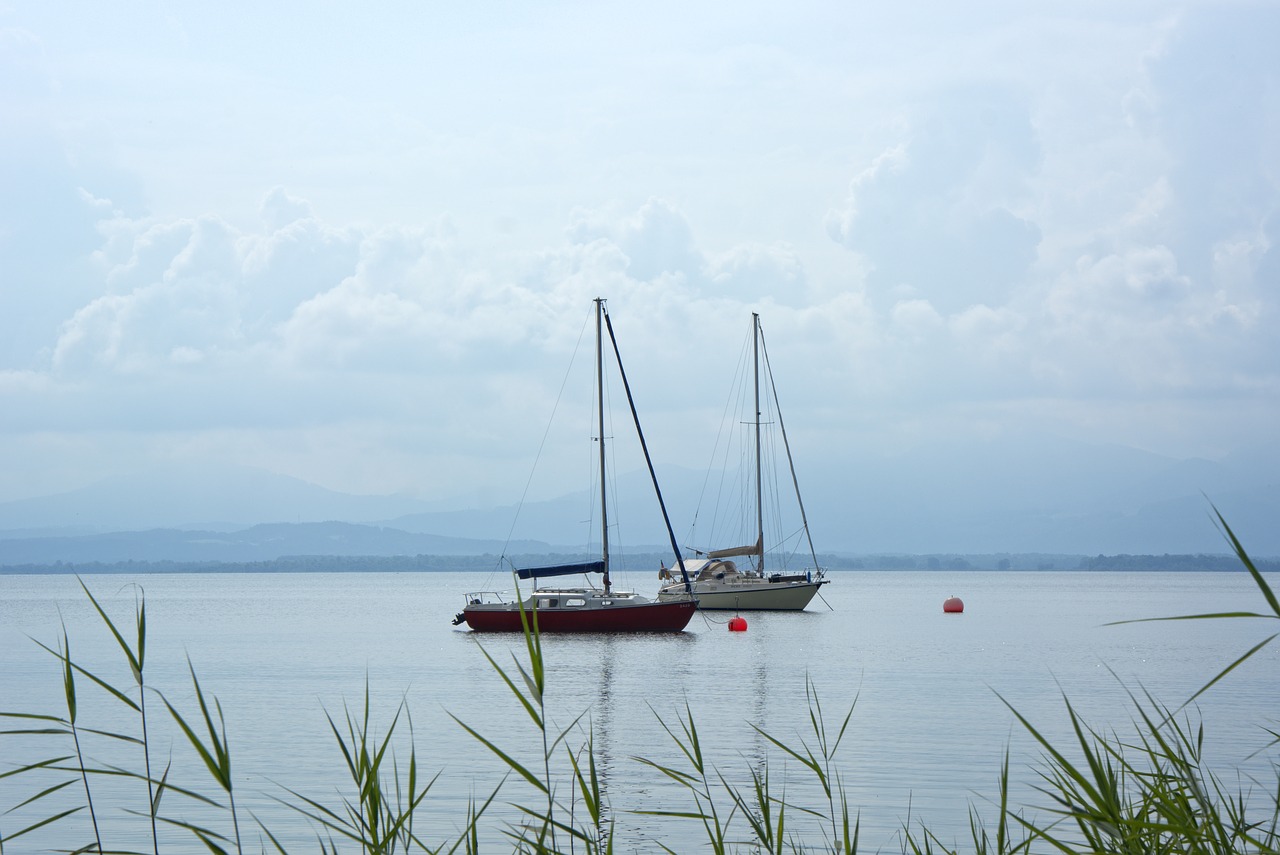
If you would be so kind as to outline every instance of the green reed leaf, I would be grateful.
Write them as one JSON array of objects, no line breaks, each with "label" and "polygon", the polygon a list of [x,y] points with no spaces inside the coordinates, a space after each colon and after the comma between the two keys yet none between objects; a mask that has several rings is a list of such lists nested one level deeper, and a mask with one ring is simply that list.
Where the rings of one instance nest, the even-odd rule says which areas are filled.
[{"label": "green reed leaf", "polygon": [[824,785],[826,785],[826,777],[822,766],[808,747],[802,743],[804,754],[788,745],[753,723],[749,723],[754,730],[782,751],[795,759],[815,774]]},{"label": "green reed leaf", "polygon": [[537,705],[541,705],[541,696],[539,695],[532,701],[522,692],[504,670],[493,658],[483,646],[477,643],[481,652],[494,670],[521,704],[535,725],[541,730],[544,726],[543,720]]},{"label": "green reed leaf", "polygon": [[663,765],[644,757],[633,756],[632,759],[668,777],[687,788],[691,788],[700,783],[700,779],[695,775],[670,767]]},{"label": "green reed leaf", "polygon": [[[660,725],[689,761],[699,775],[705,774],[705,767],[695,721],[687,701],[685,707],[685,716],[680,719],[680,726],[684,735],[683,739],[675,733],[662,717],[650,706]],[[643,758],[635,757],[642,762],[648,762]]]},{"label": "green reed leaf", "polygon": [[61,717],[42,717],[37,720],[47,720],[56,722],[61,726],[54,728],[17,728],[0,731],[0,735],[69,735],[71,731],[71,724]]},{"label": "green reed leaf", "polygon": [[1274,617],[1280,618],[1280,601],[1270,587],[1219,510],[1211,504],[1218,523],[1239,559],[1251,575],[1272,611]]},{"label": "green reed leaf", "polygon": [[77,716],[77,707],[74,674],[71,665],[69,645],[69,640],[64,623],[63,628],[63,646],[60,656],[62,663],[64,694],[68,712],[68,720],[74,728]]},{"label": "green reed leaf", "polygon": [[84,806],[78,806],[40,820],[15,832],[6,835],[5,840],[11,842],[41,828],[49,826],[67,817],[84,810]]},{"label": "green reed leaf", "polygon": [[230,793],[232,789],[231,767],[229,750],[225,740],[225,721],[218,700],[214,701],[218,721],[216,725],[192,663],[188,660],[188,665],[208,740],[206,744],[168,699],[161,694],[162,700],[191,745],[195,749],[211,775],[226,792]]},{"label": "green reed leaf", "polygon": [[[73,661],[71,665],[75,672],[85,677],[131,708],[135,711],[140,711],[140,706],[123,692],[104,680]],[[63,658],[61,652],[36,640],[37,646],[59,659]]]},{"label": "green reed leaf", "polygon": [[[59,783],[52,785],[20,802],[4,813],[10,813],[19,809],[36,803],[49,796],[61,791],[61,790],[78,782],[75,778],[70,778]],[[26,771],[42,766],[43,764],[26,767]]]},{"label": "green reed leaf", "polygon": [[81,734],[89,734],[102,737],[113,741],[136,745],[143,745],[144,741],[140,738],[133,735],[91,728],[80,727],[78,730]]},{"label": "green reed leaf", "polygon": [[225,838],[202,829],[193,829],[192,830],[195,835],[206,847],[214,855],[229,855],[228,850],[217,841],[230,842]]},{"label": "green reed leaf", "polygon": [[[1056,767],[1061,769],[1067,775],[1069,779],[1085,789],[1093,801],[1101,801],[1101,795],[1095,791],[1087,778],[1079,772],[1071,762],[1005,698],[997,692],[997,696],[1013,714],[1029,734],[1040,744],[1053,760]],[[1074,722],[1074,710],[1071,714]]]},{"label": "green reed leaf", "polygon": [[1237,668],[1276,638],[1280,633],[1276,633],[1259,642],[1239,657],[1210,680],[1190,697],[1179,709],[1184,708]]},{"label": "green reed leaf", "polygon": [[538,611],[536,606],[528,613],[524,608],[522,595],[517,584],[516,593],[516,598],[521,617],[522,629],[531,668],[533,672],[534,694],[540,705],[545,689],[545,667],[541,644],[541,637],[538,625]]},{"label": "green reed leaf", "polygon": [[[29,764],[0,773],[0,780],[9,777],[27,774],[33,771],[45,769],[54,769],[63,770],[58,764],[74,759],[74,755],[65,755],[60,757],[49,758],[44,760]],[[19,730],[17,733],[26,733]]]},{"label": "green reed leaf", "polygon": [[92,604],[116,640],[119,646],[126,656],[136,683],[140,686],[143,684],[142,673],[143,669],[142,646],[142,641],[145,622],[145,601],[138,607],[139,639],[139,650],[135,652],[128,644],[119,630],[98,601],[81,578],[77,575],[77,580]]},{"label": "green reed leaf", "polygon": [[541,792],[548,793],[549,789],[547,784],[491,741],[483,736],[452,713],[449,716],[473,737],[502,760],[507,767],[522,777]]}]

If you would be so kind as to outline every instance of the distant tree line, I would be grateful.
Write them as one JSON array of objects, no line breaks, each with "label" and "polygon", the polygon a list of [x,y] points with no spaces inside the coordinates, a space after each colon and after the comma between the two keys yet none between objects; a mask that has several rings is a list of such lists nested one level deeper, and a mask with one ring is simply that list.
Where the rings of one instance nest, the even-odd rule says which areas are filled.
[{"label": "distant tree line", "polygon": [[[1179,555],[1167,554],[1159,556],[1122,554],[1111,556],[1100,555],[1082,560],[1078,569],[1108,571],[1143,571],[1148,570],[1171,571],[1237,571],[1241,570],[1239,558],[1233,555]],[[1280,559],[1256,558],[1252,559],[1255,566],[1260,572],[1280,572]]]},{"label": "distant tree line", "polygon": [[[957,571],[976,570],[1021,571],[1083,570],[1088,571],[1231,572],[1240,571],[1239,559],[1233,555],[1190,554],[1086,556],[1032,554],[1028,555],[903,555],[869,556],[845,560],[839,564],[824,565],[836,569]],[[1280,559],[1254,559],[1255,566],[1262,572],[1280,572]]]}]

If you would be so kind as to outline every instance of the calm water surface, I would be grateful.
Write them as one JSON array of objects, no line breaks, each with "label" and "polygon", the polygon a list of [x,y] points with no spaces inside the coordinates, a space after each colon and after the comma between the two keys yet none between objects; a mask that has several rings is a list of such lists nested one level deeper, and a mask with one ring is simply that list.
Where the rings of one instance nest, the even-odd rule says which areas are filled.
[{"label": "calm water surface", "polygon": [[[707,757],[730,780],[744,785],[767,760],[775,788],[785,782],[788,801],[818,806],[821,792],[750,727],[755,725],[788,742],[810,741],[805,688],[814,687],[833,730],[856,703],[837,764],[861,820],[864,851],[897,851],[902,824],[926,825],[945,840],[966,841],[970,806],[995,819],[989,806],[1006,746],[1021,800],[1034,808],[1045,801],[1031,791],[1038,752],[1001,697],[1064,746],[1071,741],[1064,696],[1097,728],[1128,734],[1132,709],[1126,692],[1146,690],[1170,704],[1181,703],[1226,664],[1275,630],[1270,622],[1236,620],[1105,625],[1122,619],[1266,608],[1247,574],[1035,572],[842,572],[804,614],[748,614],[747,633],[727,633],[726,615],[698,615],[685,633],[663,636],[549,637],[543,641],[550,671],[548,705],[556,724],[566,726],[579,716],[595,733],[597,756],[624,852],[654,851],[656,839],[681,852],[699,849],[700,830],[692,821],[641,816],[632,811],[692,809],[683,791],[636,761],[637,755],[678,766],[681,758],[661,722],[678,731],[686,703],[694,715]],[[530,764],[540,749],[527,717],[485,661],[479,645],[507,664],[524,643],[504,636],[479,637],[449,624],[468,590],[495,584],[474,573],[93,576],[85,581],[122,626],[131,624],[135,581],[145,587],[148,619],[147,679],[179,707],[195,716],[187,660],[222,706],[231,740],[239,808],[252,811],[298,852],[317,849],[310,826],[273,800],[287,787],[336,807],[351,790],[325,712],[342,724],[345,705],[359,715],[367,682],[379,735],[404,700],[420,765],[439,775],[420,834],[435,843],[454,836],[471,798],[484,798],[503,778],[500,763],[455,724],[454,714]],[[72,577],[0,575],[0,711],[63,712],[57,662],[30,639],[56,646],[65,620],[74,658],[123,687],[130,683],[122,658]],[[1273,645],[1199,699],[1210,759],[1234,780],[1235,768],[1267,775],[1266,757],[1244,760],[1265,743],[1280,706],[1280,645]],[[190,750],[158,723],[154,741],[182,783],[209,791]],[[126,725],[88,685],[81,685],[81,725]],[[0,773],[49,749],[25,737],[1,737]],[[117,839],[133,846],[136,823],[121,814],[134,795],[104,796]],[[0,779],[0,812],[29,795],[12,779]],[[510,851],[500,842],[501,820],[512,814],[500,807],[488,827],[489,851]],[[509,780],[499,801],[536,802],[529,789]],[[944,615],[941,602],[953,593],[965,599],[964,615]],[[257,829],[245,820],[246,851],[259,851]],[[180,836],[165,851],[172,853],[203,851]],[[636,577],[624,583],[651,594],[657,579]],[[12,832],[16,820],[0,815],[0,833]],[[407,757],[408,729],[396,750]],[[134,765],[127,756],[99,759]],[[67,846],[57,836],[42,845]]]}]

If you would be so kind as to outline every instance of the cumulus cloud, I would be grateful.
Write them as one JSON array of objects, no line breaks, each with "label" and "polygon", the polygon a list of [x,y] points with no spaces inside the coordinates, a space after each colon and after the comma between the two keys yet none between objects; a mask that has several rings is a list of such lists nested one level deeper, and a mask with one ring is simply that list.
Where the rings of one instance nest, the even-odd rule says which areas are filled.
[{"label": "cumulus cloud", "polygon": [[240,265],[233,232],[217,218],[204,218],[194,221],[147,229],[141,235],[129,260],[108,274],[114,293],[95,298],[64,323],[53,349],[53,368],[64,374],[105,368],[130,373],[166,366],[177,354],[179,363],[195,363],[197,354],[235,347],[239,318],[236,294],[240,279]]},{"label": "cumulus cloud", "polygon": [[[947,371],[948,383],[978,388],[994,373],[1005,378],[1007,394],[1132,394],[1208,395],[1241,382],[1276,383],[1280,347],[1259,332],[1275,319],[1276,297],[1265,276],[1276,267],[1274,224],[1280,203],[1274,171],[1280,62],[1264,45],[1277,11],[1247,4],[1220,14],[1199,8],[1149,32],[1148,50],[1116,77],[1080,74],[1059,99],[1034,101],[1029,88],[980,86],[948,91],[946,98],[912,103],[903,135],[854,175],[844,204],[827,215],[828,234],[867,265],[870,297],[883,311],[897,340],[932,348],[935,362],[972,369],[973,375]],[[1252,382],[1226,366],[1251,366]]]},{"label": "cumulus cloud", "polygon": [[311,204],[304,200],[291,195],[282,187],[276,186],[264,197],[261,207],[261,213],[263,221],[270,232],[276,232],[300,220],[312,218]]},{"label": "cumulus cloud", "polygon": [[794,248],[783,245],[762,246],[746,244],[717,255],[709,260],[707,274],[717,293],[746,302],[771,298],[785,304],[802,305],[808,296],[806,292],[807,278],[802,260]]},{"label": "cumulus cloud", "polygon": [[900,331],[911,343],[919,343],[945,329],[945,320],[929,301],[918,299],[900,301],[893,307],[892,318],[894,329]]},{"label": "cumulus cloud", "polygon": [[1002,305],[1025,278],[1036,258],[1041,232],[1035,223],[1013,212],[1029,202],[1028,183],[1040,155],[1027,106],[1008,90],[987,89],[947,91],[937,100],[919,106],[908,137],[884,151],[852,181],[845,206],[827,214],[828,230],[834,239],[868,259],[868,283],[882,293],[907,287],[944,312],[955,312],[976,304]]},{"label": "cumulus cloud", "polygon": [[286,320],[299,304],[338,285],[355,271],[359,262],[363,237],[355,229],[326,227],[312,218],[282,219],[278,227],[263,234],[241,235],[237,241],[242,261],[241,323],[248,335],[259,336],[271,327]]},{"label": "cumulus cloud", "polygon": [[603,238],[612,242],[626,256],[629,276],[640,281],[647,281],[666,275],[688,278],[699,276],[704,262],[696,247],[692,230],[686,218],[669,202],[659,199],[650,199],[633,214],[620,221],[603,219],[600,212],[578,211],[568,233],[575,243],[584,243]]}]

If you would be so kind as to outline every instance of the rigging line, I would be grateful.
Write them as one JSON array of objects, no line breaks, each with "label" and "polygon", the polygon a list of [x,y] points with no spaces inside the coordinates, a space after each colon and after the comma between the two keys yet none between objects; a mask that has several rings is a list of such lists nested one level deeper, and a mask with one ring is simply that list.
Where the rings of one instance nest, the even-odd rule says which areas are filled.
[{"label": "rigging line", "polygon": [[[531,468],[505,540],[497,567],[501,567],[501,562],[513,537],[520,513],[526,500],[541,457],[566,388],[591,316],[584,321],[555,401]],[[490,573],[490,579],[497,568]]]},{"label": "rigging line", "polygon": [[[604,554],[604,543],[600,536],[599,514],[601,489],[613,487],[612,477],[606,478],[606,472],[598,469],[600,460],[597,444],[607,437],[611,441],[613,434],[611,422],[605,438],[597,436],[596,413],[601,412],[611,421],[613,415],[607,406],[609,374],[605,372],[601,377],[602,383],[592,383],[586,424],[590,425],[589,432],[590,443],[582,449],[586,456],[587,490],[582,496],[586,510],[579,524],[586,527],[582,541],[575,541],[573,547],[580,545],[586,554]],[[588,578],[587,583],[594,588],[594,581]],[[611,451],[607,450],[606,457],[611,457]],[[598,385],[604,385],[605,389],[601,390]],[[616,508],[616,495],[613,502]]]},{"label": "rigging line", "polygon": [[[598,443],[603,441],[603,437],[597,435],[596,413],[605,411],[604,398],[597,383],[592,383],[586,424],[590,425],[589,432],[590,444],[585,447],[587,479],[587,490],[581,498],[585,503],[586,511],[580,524],[586,526],[582,547],[588,553],[599,552],[603,557],[604,545],[599,538],[600,492],[611,484],[608,479],[601,481],[605,475],[604,471],[597,471],[600,464]],[[579,544],[575,540],[574,547]]]},{"label": "rigging line", "polygon": [[610,506],[614,511],[609,518],[610,540],[610,569],[625,575],[630,569],[621,526],[621,508],[617,459],[618,451],[618,434],[614,424],[614,411],[612,400],[614,394],[612,386],[613,379],[611,371],[606,370],[603,375],[604,394],[603,403],[609,444],[606,450],[607,484]]},{"label": "rigging line", "polygon": [[[586,497],[589,510],[585,521],[588,525],[585,549],[589,552],[598,545],[598,526],[596,514],[600,511],[597,490],[601,477],[608,495],[609,506],[615,510],[621,507],[617,463],[617,433],[614,423],[614,408],[612,404],[614,379],[611,371],[605,370],[602,376],[603,394],[599,402],[596,401],[596,392],[593,386],[591,413],[595,413],[597,405],[603,408],[605,422],[605,438],[610,442],[606,448],[605,461],[606,470],[602,472],[597,471],[599,463],[596,447],[591,449],[589,455],[589,478],[590,488]],[[624,541],[619,513],[612,513],[608,518],[609,538],[609,563],[611,574],[615,569],[625,576],[633,568],[628,562],[628,553]],[[593,420],[593,440],[598,442],[601,438],[594,435],[595,425]]]},{"label": "rigging line", "polygon": [[[754,484],[752,420],[742,420],[742,416],[751,412],[749,401],[752,396],[751,376],[752,336],[747,334],[743,340],[735,373],[729,389],[717,442],[717,450],[707,468],[707,481],[716,468],[719,472],[708,532],[702,539],[714,545],[742,539],[756,527],[749,521],[754,507],[748,500]],[[706,501],[705,493],[699,500],[699,507]]]},{"label": "rigging line", "polygon": [[619,375],[624,388],[639,442],[651,479],[672,550],[687,592],[692,594],[692,585],[670,521],[658,482],[656,474],[640,424],[635,404],[622,362],[620,352],[607,308],[601,306],[615,357]]},{"label": "rigging line", "polygon": [[[762,513],[765,523],[765,544],[772,544],[768,551],[784,571],[788,568],[793,551],[787,546],[791,536],[786,533],[791,515],[789,510],[784,513],[785,493],[780,489],[779,474],[779,453],[776,430],[778,407],[770,386],[766,384],[761,397],[761,423],[764,428],[760,437],[760,453],[763,464],[761,476],[764,482]],[[763,370],[767,376],[768,366],[763,364]]]},{"label": "rigging line", "polygon": [[808,525],[803,503],[800,493],[797,474],[791,453],[775,385],[762,328],[760,328],[760,337],[761,349],[772,396],[775,403],[778,421],[800,512],[802,522],[816,571],[822,571],[819,566]]},{"label": "rigging line", "polygon": [[718,533],[717,519],[722,497],[724,493],[728,467],[728,455],[733,444],[733,425],[730,420],[730,414],[736,411],[734,406],[735,396],[740,388],[739,383],[744,374],[748,350],[746,345],[751,340],[747,337],[740,351],[733,382],[729,386],[716,438],[703,481],[687,538],[692,542],[696,541],[696,532],[701,511],[711,480],[712,473],[716,470],[722,447],[724,448],[724,462],[718,467],[720,475],[715,502],[712,506],[711,541]]},{"label": "rigging line", "polygon": [[[711,474],[718,469],[715,497],[711,505],[711,519],[703,541],[715,546],[738,540],[744,533],[754,529],[746,521],[751,509],[746,499],[752,488],[750,458],[750,451],[753,446],[750,437],[750,423],[738,420],[748,411],[747,399],[751,390],[747,382],[749,374],[751,336],[745,336],[733,380],[729,387],[716,447],[707,469],[707,482],[711,479]],[[704,494],[699,499],[699,507],[706,501],[704,483]]]}]

